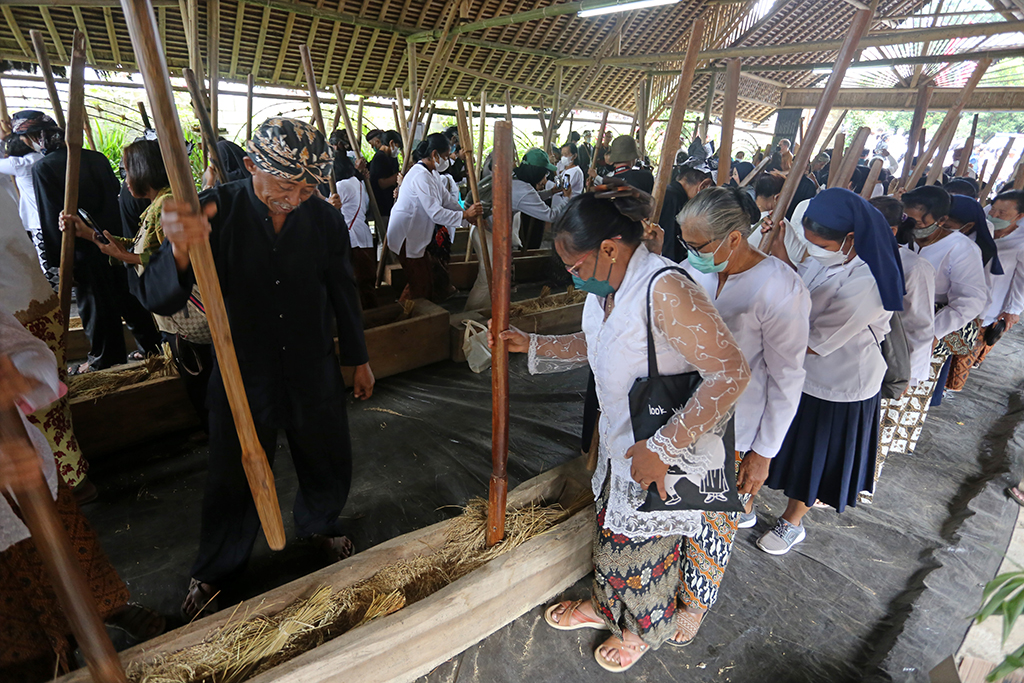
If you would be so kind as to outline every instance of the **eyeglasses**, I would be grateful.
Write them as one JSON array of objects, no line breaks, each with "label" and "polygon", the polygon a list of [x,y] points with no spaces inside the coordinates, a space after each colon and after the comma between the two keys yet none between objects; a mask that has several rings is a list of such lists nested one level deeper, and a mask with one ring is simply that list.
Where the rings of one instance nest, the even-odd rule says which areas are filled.
[{"label": "eyeglasses", "polygon": [[696,255],[700,255],[702,249],[710,244],[715,241],[714,239],[706,241],[706,242],[698,246],[692,245],[684,240],[680,239],[680,240],[687,251]]},{"label": "eyeglasses", "polygon": [[[592,253],[588,253],[581,258],[574,264],[571,266],[564,266],[569,274],[577,277],[581,277],[578,269],[582,264]],[[621,240],[622,236],[615,236],[608,239],[617,240]],[[598,247],[597,254],[598,260],[600,256],[600,250]]]}]

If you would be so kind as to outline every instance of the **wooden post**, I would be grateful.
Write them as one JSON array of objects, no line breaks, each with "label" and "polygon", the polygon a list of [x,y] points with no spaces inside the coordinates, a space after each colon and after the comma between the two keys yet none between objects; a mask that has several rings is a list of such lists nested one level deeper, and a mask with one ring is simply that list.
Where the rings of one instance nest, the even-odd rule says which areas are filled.
[{"label": "wooden post", "polygon": [[127,679],[123,668],[98,612],[92,589],[88,584],[70,541],[42,472],[38,467],[39,459],[16,406],[0,406],[0,447],[7,459],[19,464],[19,469],[32,467],[31,480],[12,487],[19,511],[32,536],[33,542],[72,632],[86,660],[92,679],[100,683],[124,683]]},{"label": "wooden post", "polygon": [[400,130],[403,140],[403,157],[407,159],[411,158],[411,135],[409,129],[409,122],[406,113],[403,89],[399,86],[396,91],[397,112],[400,126]]},{"label": "wooden post", "polygon": [[637,91],[637,132],[636,136],[639,158],[640,162],[644,162],[646,155],[647,108],[646,93],[646,79],[643,79],[638,86]]},{"label": "wooden post", "polygon": [[36,30],[31,30],[30,35],[42,76],[45,83],[55,120],[59,127],[67,132],[67,127],[63,109],[59,97],[42,33]]},{"label": "wooden post", "polygon": [[[357,120],[354,132],[355,136],[355,140],[352,144],[359,147],[361,151],[363,123],[364,101],[364,97],[359,97],[357,108]],[[336,87],[336,93],[341,93],[340,87]],[[347,119],[347,111],[345,111],[344,118]],[[363,156],[362,155],[360,150],[359,156]],[[345,125],[349,126],[350,122]]]},{"label": "wooden post", "polygon": [[216,178],[216,182],[223,183],[227,182],[227,176],[217,150],[217,136],[213,124],[211,114],[207,111],[199,83],[194,72],[186,67],[183,71],[183,76],[191,96],[193,109],[200,126],[200,134]]},{"label": "wooden post", "polygon": [[930,82],[919,86],[911,126],[909,133],[907,151],[902,165],[899,186],[904,187],[912,169],[915,152],[924,137],[924,122],[930,101],[934,91],[934,86]]},{"label": "wooden post", "polygon": [[[840,89],[845,74],[857,51],[858,44],[870,25],[872,14],[871,10],[857,10],[839,53],[834,67],[807,129],[805,142],[797,152],[793,164],[792,170],[787,176],[771,218],[773,225],[781,225],[801,180],[806,172],[816,144]],[[762,252],[769,253],[778,230],[773,229],[764,235],[759,246]]]},{"label": "wooden post", "polygon": [[[509,329],[510,319],[512,244],[511,228],[512,222],[511,176],[513,147],[511,122],[496,122],[494,144],[493,205],[494,282],[491,291],[492,328],[497,332]],[[487,545],[493,546],[504,538],[505,515],[508,483],[507,467],[509,439],[509,371],[507,342],[496,335],[492,358],[492,474],[490,479],[488,504]]]},{"label": "wooden post", "polygon": [[961,152],[961,158],[956,171],[956,177],[964,177],[969,167],[970,157],[973,152],[973,148],[975,143],[975,138],[979,119],[979,115],[975,114],[973,118],[971,132],[964,145]]},{"label": "wooden post", "polygon": [[701,125],[701,136],[702,142],[707,143],[710,135],[709,130],[711,116],[713,108],[713,104],[716,86],[717,72],[712,72],[709,76],[709,83],[704,108],[703,119]]},{"label": "wooden post", "polygon": [[872,162],[865,184],[860,195],[866,200],[870,200],[872,196],[873,190],[877,182],[881,172],[883,164],[883,160],[879,158],[875,158]]},{"label": "wooden post", "polygon": [[1014,171],[1012,189],[1017,190],[1024,189],[1024,153],[1019,158]]},{"label": "wooden post", "polygon": [[[830,131],[821,145],[818,152],[819,154],[824,153],[835,136],[849,111],[849,109],[844,109],[837,119]],[[804,133],[804,137],[806,137],[806,133]]]},{"label": "wooden post", "polygon": [[[371,214],[379,241],[386,247],[386,225],[380,211],[368,177],[363,177],[364,183],[368,195]],[[334,84],[334,91],[341,112],[343,123],[347,132],[350,142],[359,139],[359,134],[353,127],[345,103],[345,95],[338,84]],[[358,159],[363,159],[361,145],[357,143],[351,143]],[[382,252],[381,262],[386,261],[386,253]],[[362,103],[362,98],[360,98],[360,106]]]},{"label": "wooden post", "polygon": [[[480,203],[477,177],[474,166],[472,137],[468,128],[468,121],[463,100],[458,97],[457,102],[457,120],[459,131],[459,139],[464,151],[464,157],[473,203]],[[478,257],[483,261],[488,289],[493,295],[492,278],[492,264],[486,239],[486,220],[482,214],[477,219],[477,231],[480,242]]]},{"label": "wooden post", "polygon": [[[653,196],[655,204],[651,220],[658,221],[662,210],[675,158],[680,146],[680,136],[697,63],[697,55],[701,46],[704,30],[704,18],[700,16],[694,20],[690,35],[685,58],[680,73],[676,95],[666,129]],[[608,110],[603,111],[597,146],[601,146],[607,126]]]},{"label": "wooden post", "polygon": [[[84,117],[84,71],[86,58],[84,33],[76,30],[73,39],[71,71],[69,75],[69,85],[68,122],[70,126],[65,129],[65,139],[67,154],[63,213],[77,216]],[[75,248],[75,231],[66,229],[62,234],[59,270],[58,297],[63,317],[63,329],[66,337],[69,326],[72,289],[74,278]],[[53,81],[51,72],[47,69],[44,73],[50,74],[49,83]]]},{"label": "wooden post", "polygon": [[[325,127],[317,89],[317,81],[310,54],[308,44],[300,44],[300,53],[309,91],[309,97],[315,123],[326,143],[329,138]],[[332,164],[329,172],[330,194],[336,193],[336,180]]]},{"label": "wooden post", "polygon": [[407,41],[410,96],[413,100],[412,105],[412,118],[413,134],[415,134],[415,129],[419,116],[420,104],[422,99],[418,83],[418,58],[416,52],[415,43]]},{"label": "wooden post", "polygon": [[143,125],[145,129],[152,129],[152,125],[145,106],[144,102],[140,100],[137,103],[137,107],[141,117]]},{"label": "wooden post", "polygon": [[986,172],[989,160],[990,159],[986,158],[982,162],[981,168],[978,173],[978,177],[977,182],[981,188],[984,184],[984,179]]},{"label": "wooden post", "polygon": [[998,179],[1003,166],[1011,151],[1014,145],[1015,139],[1010,137],[1004,148],[997,160],[992,173],[988,181],[981,189],[979,193],[979,200],[983,206],[988,204],[988,198]]},{"label": "wooden post", "polygon": [[430,128],[434,114],[435,110],[435,103],[431,102],[427,114],[424,125],[424,129],[425,133],[429,134]]},{"label": "wooden post", "polygon": [[847,188],[859,163],[861,152],[864,148],[871,131],[869,127],[865,126],[858,129],[852,138],[849,145],[845,151],[840,168],[834,178],[833,187]]},{"label": "wooden post", "polygon": [[[983,58],[977,62],[975,69],[970,78],[947,113],[939,127],[932,137],[927,149],[909,178],[905,187],[913,188],[924,173],[925,168],[934,156],[939,147],[947,138],[950,128],[955,130],[963,109],[978,83],[992,63],[992,58]],[[941,164],[941,158],[935,162]]]},{"label": "wooden post", "polygon": [[560,124],[559,113],[561,105],[561,94],[563,75],[563,67],[560,65],[556,65],[555,80],[555,85],[553,99],[553,105],[549,122],[547,126],[547,134],[545,140],[545,152],[549,154],[553,143],[556,141],[557,132]]},{"label": "wooden post", "polygon": [[213,141],[215,146],[216,142],[219,138],[219,80],[220,76],[219,59],[220,35],[220,0],[207,0],[207,29],[208,37],[207,68],[209,80],[209,104],[210,120],[214,135]]},{"label": "wooden post", "polygon": [[12,132],[9,112],[7,107],[6,98],[3,89],[2,82],[0,82],[0,133],[5,137]]},{"label": "wooden post", "polygon": [[833,153],[830,159],[828,177],[826,183],[827,188],[835,187],[835,181],[842,165],[845,147],[845,133],[838,133],[835,137],[833,148]]},{"label": "wooden post", "polygon": [[254,89],[254,75],[250,73],[247,78],[247,91],[246,114],[246,139],[247,141],[252,139],[252,125],[253,111]]},{"label": "wooden post", "polygon": [[726,184],[730,181],[732,148],[732,144],[738,100],[741,62],[739,58],[731,58],[726,61],[726,80],[722,121],[722,136],[719,147],[719,164],[717,172],[717,185],[721,186]]},{"label": "wooden post", "polygon": [[765,154],[761,162],[742,179],[739,183],[739,187],[745,187],[756,178],[761,171],[767,166],[771,159],[770,155]]},{"label": "wooden post", "polygon": [[[285,546],[285,534],[272,473],[256,432],[242,380],[218,277],[209,242],[205,241],[190,248],[190,259],[201,291],[223,381],[238,433],[242,454],[242,462],[267,541],[272,549],[279,550]],[[189,205],[192,211],[199,213],[201,209],[185,150],[185,142],[175,106],[164,54],[150,0],[122,0],[122,6],[136,56],[150,99],[162,154],[175,200]]]},{"label": "wooden post", "polygon": [[[402,127],[399,117],[398,112],[398,106],[394,101],[392,104],[392,109],[394,120],[395,130],[401,131]],[[404,144],[404,135],[403,137],[403,146]]]},{"label": "wooden post", "polygon": [[931,165],[927,172],[925,184],[931,185],[941,180],[941,175],[944,167],[943,164],[956,132],[956,126],[949,129],[943,141],[941,142]]},{"label": "wooden post", "polygon": [[514,122],[513,121],[512,116],[512,104],[510,92],[509,90],[506,90],[504,94],[505,103],[506,111],[506,121],[510,123]]},{"label": "wooden post", "polygon": [[83,112],[83,124],[84,130],[89,147],[94,151],[98,149],[95,140],[88,113],[87,108],[83,107],[82,114]]},{"label": "wooden post", "polygon": [[486,138],[486,108],[487,104],[486,89],[481,89],[481,106],[479,116],[478,144],[476,152],[476,168],[478,179],[479,180],[482,174],[483,160],[483,150]]}]

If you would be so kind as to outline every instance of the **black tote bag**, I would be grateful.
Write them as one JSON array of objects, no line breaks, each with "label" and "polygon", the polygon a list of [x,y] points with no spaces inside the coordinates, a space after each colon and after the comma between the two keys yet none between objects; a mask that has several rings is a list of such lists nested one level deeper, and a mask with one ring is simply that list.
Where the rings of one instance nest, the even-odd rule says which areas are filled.
[{"label": "black tote bag", "polygon": [[[693,510],[724,512],[741,512],[745,509],[738,496],[736,483],[734,417],[730,417],[726,424],[717,426],[699,438],[695,446],[711,458],[713,466],[699,481],[686,477],[681,469],[671,465],[664,481],[668,498],[664,502],[659,495],[657,485],[652,483],[647,490],[646,500],[637,510],[643,512]],[[688,402],[702,382],[699,372],[694,371],[671,376],[662,376],[658,369],[651,319],[651,293],[654,281],[667,270],[676,270],[689,277],[685,271],[677,267],[669,266],[656,272],[649,282],[647,294],[647,321],[648,377],[636,379],[628,395],[633,433],[635,441],[647,440],[667,423],[677,410]]]}]

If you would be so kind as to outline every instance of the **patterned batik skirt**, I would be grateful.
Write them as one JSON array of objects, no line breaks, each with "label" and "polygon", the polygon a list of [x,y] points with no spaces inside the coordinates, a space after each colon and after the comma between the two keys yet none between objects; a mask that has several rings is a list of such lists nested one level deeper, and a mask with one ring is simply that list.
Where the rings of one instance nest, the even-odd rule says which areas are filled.
[{"label": "patterned batik skirt", "polygon": [[[31,538],[17,543],[0,553],[0,679],[28,683],[53,679],[54,671],[67,672],[74,662],[69,627],[34,542]],[[105,619],[126,605],[129,597],[128,589],[102,551],[95,533],[79,510],[70,489],[59,481],[56,505],[60,519],[70,539],[73,555],[77,558],[101,617]]]},{"label": "patterned batik skirt", "polygon": [[680,569],[682,536],[672,536],[632,539],[605,528],[605,516],[609,494],[609,485],[607,481],[597,502],[597,522],[594,543],[594,555],[595,575],[593,585],[594,604],[615,636],[622,638],[623,629],[638,635],[654,649],[675,635],[677,629],[674,619],[681,579]]},{"label": "patterned batik skirt", "polygon": [[[65,395],[47,406],[28,416],[28,420],[44,434],[54,455],[58,474],[63,481],[73,488],[86,477],[88,463],[84,458],[74,433],[69,397]],[[45,342],[56,358],[60,382],[67,383],[65,330],[63,324],[63,316],[56,295],[37,307],[31,307],[27,310],[17,313],[16,317],[22,325],[38,339]]]}]

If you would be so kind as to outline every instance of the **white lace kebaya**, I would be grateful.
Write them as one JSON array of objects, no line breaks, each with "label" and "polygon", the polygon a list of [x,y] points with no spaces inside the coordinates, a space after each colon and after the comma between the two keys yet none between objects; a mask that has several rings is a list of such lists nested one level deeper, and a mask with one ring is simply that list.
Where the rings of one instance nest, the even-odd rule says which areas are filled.
[{"label": "white lace kebaya", "polygon": [[[589,364],[593,370],[600,409],[598,466],[592,481],[595,497],[611,469],[610,494],[604,523],[608,530],[633,538],[674,535],[694,535],[700,527],[701,511],[637,512],[647,493],[630,475],[631,461],[624,456],[634,443],[627,395],[636,379],[648,377],[646,330],[648,285],[656,272],[674,263],[639,246],[633,255],[618,291],[606,300],[589,294],[584,308],[582,332],[572,335],[547,336],[531,335],[528,362],[531,374],[565,371]],[[704,432],[724,433],[734,404],[748,383],[750,371],[740,349],[704,291],[679,271],[670,271],[658,276],[651,297],[654,339],[660,373],[667,376],[698,370],[703,381],[693,396],[646,444],[666,464],[678,466],[690,478],[701,478],[708,470],[709,462],[695,451],[694,444]]]}]

